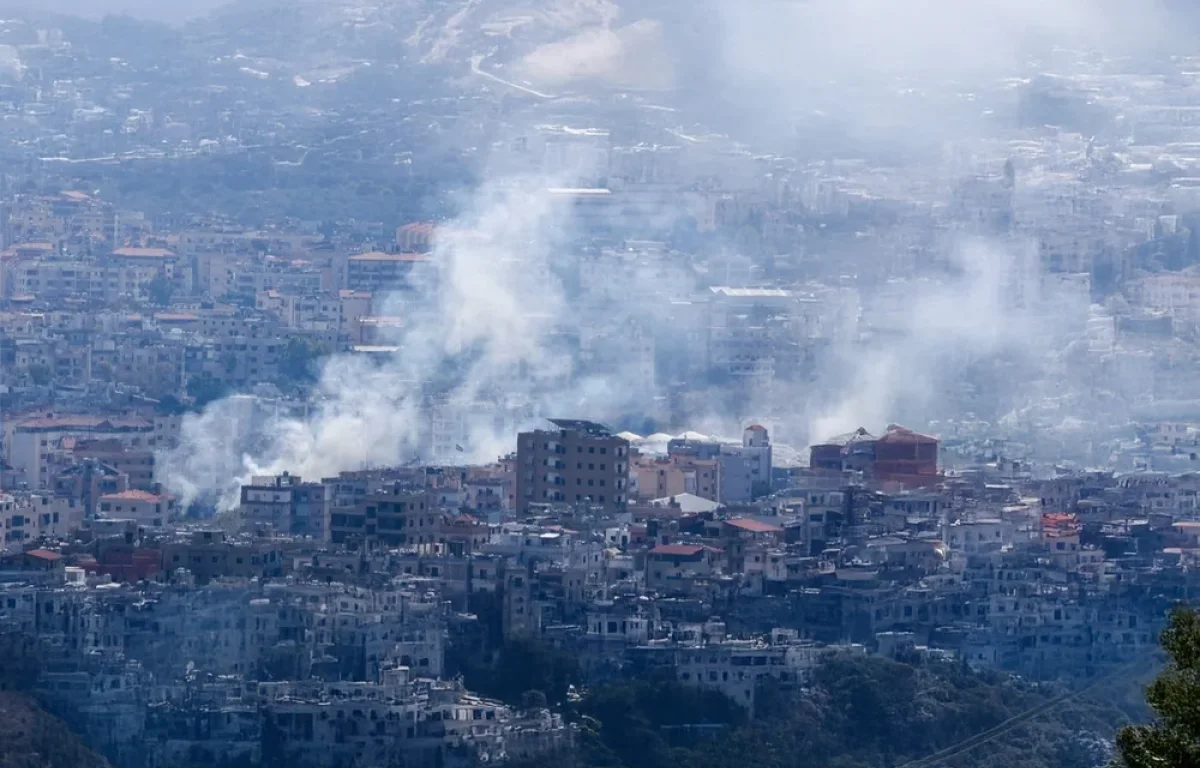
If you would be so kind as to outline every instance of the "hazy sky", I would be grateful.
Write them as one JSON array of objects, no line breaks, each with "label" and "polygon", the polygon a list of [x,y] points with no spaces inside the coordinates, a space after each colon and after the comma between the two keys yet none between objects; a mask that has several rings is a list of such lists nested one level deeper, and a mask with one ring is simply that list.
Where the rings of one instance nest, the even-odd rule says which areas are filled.
[{"label": "hazy sky", "polygon": [[0,6],[7,7],[28,8],[43,11],[74,14],[91,17],[99,17],[111,13],[123,13],[142,18],[168,22],[174,22],[201,15],[221,6],[228,4],[228,0],[5,0]]}]

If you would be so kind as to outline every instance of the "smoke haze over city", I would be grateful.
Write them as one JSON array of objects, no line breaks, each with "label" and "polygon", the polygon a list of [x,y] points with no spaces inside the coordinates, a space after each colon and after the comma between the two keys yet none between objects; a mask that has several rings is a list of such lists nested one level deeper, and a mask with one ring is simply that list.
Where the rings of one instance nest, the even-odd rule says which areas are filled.
[{"label": "smoke haze over city", "polygon": [[[863,424],[876,429],[892,420],[924,425],[1004,418],[1014,436],[1051,392],[1072,426],[1081,418],[1097,430],[1073,435],[1080,449],[1120,422],[1121,382],[1080,375],[1065,351],[1105,343],[1093,337],[1114,322],[1090,279],[1059,280],[1036,254],[1043,158],[1007,155],[1002,147],[1030,110],[1022,105],[1039,86],[1029,80],[1035,62],[1071,47],[1144,54],[1168,27],[1165,11],[1117,4],[713,3],[715,20],[699,30],[682,30],[676,19],[636,19],[637,9],[616,6],[597,14],[601,23],[513,58],[515,70],[535,92],[587,94],[597,89],[629,87],[648,68],[654,76],[642,83],[674,110],[671,120],[688,121],[692,87],[710,88],[730,109],[716,121],[733,137],[762,139],[792,156],[777,161],[769,194],[820,204],[802,177],[822,162],[834,170],[861,150],[883,164],[875,179],[882,191],[864,191],[862,201],[903,188],[917,197],[888,223],[798,221],[800,229],[820,229],[811,248],[836,247],[857,239],[855,260],[831,272],[824,264],[796,268],[786,285],[809,314],[770,332],[790,335],[798,358],[785,364],[771,352],[730,378],[712,365],[712,349],[688,348],[687,341],[711,335],[710,287],[765,288],[778,280],[747,260],[735,238],[640,275],[660,283],[626,292],[609,290],[625,277],[639,282],[618,257],[601,273],[603,284],[580,284],[576,261],[599,249],[637,249],[648,239],[675,247],[679,221],[691,220],[696,208],[676,201],[639,199],[637,220],[583,221],[579,202],[564,194],[572,186],[602,188],[610,175],[610,156],[589,166],[515,170],[511,137],[537,128],[523,116],[507,122],[481,153],[478,185],[456,195],[457,215],[439,225],[430,262],[435,268],[382,304],[401,321],[386,343],[395,349],[371,355],[335,355],[322,363],[316,402],[306,416],[246,413],[243,399],[217,402],[186,418],[181,448],[164,457],[165,481],[189,498],[228,495],[249,477],[290,470],[305,477],[432,457],[427,435],[430,409],[460,424],[449,461],[487,461],[509,450],[515,429],[567,411],[637,429],[644,422],[669,432],[693,427],[735,436],[748,418],[776,426],[780,438],[798,447]],[[960,220],[953,231],[904,228],[898,236],[885,227],[947,205]],[[607,345],[618,327],[649,340],[650,358]],[[973,206],[1002,201],[1001,220],[981,223]],[[966,190],[966,166],[981,166],[989,177]],[[903,167],[938,146],[935,161],[912,172]],[[692,65],[703,56],[699,44],[717,51],[719,66]],[[1095,408],[1097,388],[1118,391],[1099,413]],[[1092,137],[1081,137],[1073,151],[1091,153]],[[1085,91],[1064,97],[1096,106]],[[703,358],[679,365],[671,352]]]},{"label": "smoke haze over city", "polygon": [[[1193,764],[1200,733],[1184,709],[1200,695],[1184,651],[1200,644],[1200,471],[1200,14],[1188,0],[72,0],[0,0],[0,713],[0,768],[791,768],[795,767],[1101,768]],[[1170,671],[1150,688],[1162,628]]]}]

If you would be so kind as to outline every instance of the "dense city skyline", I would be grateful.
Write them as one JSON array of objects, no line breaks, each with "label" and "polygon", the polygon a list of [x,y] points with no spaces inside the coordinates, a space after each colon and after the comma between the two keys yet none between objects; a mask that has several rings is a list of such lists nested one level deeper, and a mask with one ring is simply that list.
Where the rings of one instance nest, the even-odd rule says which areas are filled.
[{"label": "dense city skyline", "polygon": [[225,2],[0,2],[0,657],[1,754],[47,755],[43,763],[133,768],[276,767],[731,768],[735,764],[1100,768],[1114,755],[1118,727],[1151,718],[1140,697],[1169,608],[1194,597],[1200,537],[1200,52],[1195,11],[1181,2],[878,0],[631,2],[624,0],[245,0]]}]

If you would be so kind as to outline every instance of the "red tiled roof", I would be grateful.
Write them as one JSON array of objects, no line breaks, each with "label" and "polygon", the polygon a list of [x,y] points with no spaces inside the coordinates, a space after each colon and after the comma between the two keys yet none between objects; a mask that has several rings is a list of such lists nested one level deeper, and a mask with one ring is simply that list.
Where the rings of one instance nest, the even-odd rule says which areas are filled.
[{"label": "red tiled roof", "polygon": [[770,524],[747,518],[726,519],[724,522],[732,526],[749,532],[758,533],[776,533],[781,532],[781,528]]},{"label": "red tiled roof", "polygon": [[57,561],[62,559],[62,555],[58,553],[48,550],[39,549],[35,550],[31,550],[25,553],[27,556],[46,561]]},{"label": "red tiled roof", "polygon": [[899,425],[891,424],[883,436],[879,438],[876,442],[887,443],[936,443],[937,439],[933,437],[921,434]]},{"label": "red tiled roof", "polygon": [[34,416],[19,421],[14,425],[18,429],[54,428],[59,429],[86,429],[101,428],[106,424],[111,428],[117,429],[122,428],[147,429],[153,427],[151,423],[139,418],[124,418],[97,416],[81,414],[65,414],[57,416]]},{"label": "red tiled roof", "polygon": [[141,490],[132,489],[117,493],[104,495],[100,497],[100,501],[133,501],[156,502],[170,500],[172,497],[168,494],[159,495]]},{"label": "red tiled roof", "polygon": [[702,545],[676,544],[667,544],[657,546],[650,551],[650,554],[657,555],[678,556],[691,557],[703,551],[707,548]]}]

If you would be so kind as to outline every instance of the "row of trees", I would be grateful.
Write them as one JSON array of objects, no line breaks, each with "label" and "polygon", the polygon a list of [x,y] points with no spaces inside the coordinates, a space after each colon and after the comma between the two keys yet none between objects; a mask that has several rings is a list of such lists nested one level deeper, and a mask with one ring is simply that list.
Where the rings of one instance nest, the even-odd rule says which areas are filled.
[{"label": "row of trees", "polygon": [[1195,768],[1200,765],[1200,617],[1194,610],[1181,607],[1174,612],[1168,625],[1161,636],[1161,644],[1168,657],[1167,667],[1146,690],[1146,701],[1157,717],[1151,724],[1128,726],[1122,729],[1117,740],[1120,757],[1127,768]]},{"label": "row of trees", "polygon": [[580,728],[575,751],[522,763],[514,768],[731,768],[783,768],[802,764],[838,768],[891,768],[914,765],[923,768],[1097,768],[1111,761],[1111,768],[1200,768],[1200,620],[1193,610],[1176,611],[1161,639],[1169,660],[1166,669],[1146,690],[1146,700],[1156,717],[1149,724],[1120,726],[1147,714],[1136,701],[1123,702],[1106,679],[1076,694],[973,671],[961,664],[913,659],[903,662],[865,656],[836,656],[823,663],[805,688],[768,686],[758,691],[755,717],[718,693],[698,690],[669,679],[624,680],[584,690],[575,657],[530,639],[506,643],[487,664],[464,670],[469,686],[518,706],[553,706]]}]

